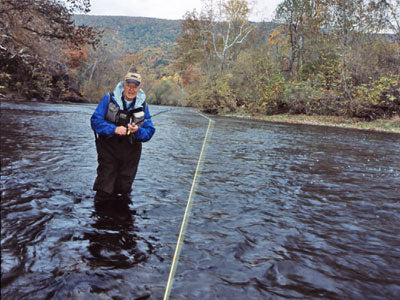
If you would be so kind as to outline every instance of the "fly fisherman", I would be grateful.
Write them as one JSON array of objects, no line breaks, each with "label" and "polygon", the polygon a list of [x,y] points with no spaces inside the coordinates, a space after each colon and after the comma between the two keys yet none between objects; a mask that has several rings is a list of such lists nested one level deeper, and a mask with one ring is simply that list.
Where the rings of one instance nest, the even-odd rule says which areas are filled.
[{"label": "fly fisherman", "polygon": [[129,201],[129,197],[136,174],[141,154],[142,146],[142,142],[150,141],[155,131],[155,129],[151,120],[148,106],[145,101],[146,97],[141,87],[142,80],[140,75],[136,73],[128,73],[125,77],[124,81],[119,82],[113,92],[105,95],[98,105],[91,118],[91,126],[95,133],[98,158],[97,176],[93,188],[96,192],[95,201],[98,202],[114,198],[119,198]]}]

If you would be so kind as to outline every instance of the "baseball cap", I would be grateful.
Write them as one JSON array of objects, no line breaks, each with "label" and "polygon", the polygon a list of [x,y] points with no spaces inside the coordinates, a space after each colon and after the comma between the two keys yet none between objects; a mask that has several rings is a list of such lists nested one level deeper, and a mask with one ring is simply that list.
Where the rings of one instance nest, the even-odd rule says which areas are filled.
[{"label": "baseball cap", "polygon": [[133,82],[138,86],[139,86],[141,82],[141,78],[140,74],[136,73],[135,73],[130,72],[126,74],[125,79],[126,82]]}]

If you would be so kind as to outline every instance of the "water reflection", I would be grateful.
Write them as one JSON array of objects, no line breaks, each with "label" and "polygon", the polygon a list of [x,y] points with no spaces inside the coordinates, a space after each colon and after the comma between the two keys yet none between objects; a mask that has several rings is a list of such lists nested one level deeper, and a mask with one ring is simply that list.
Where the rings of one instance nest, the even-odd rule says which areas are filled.
[{"label": "water reflection", "polygon": [[[105,201],[95,201],[95,210],[92,218],[95,222],[90,226],[94,229],[84,236],[89,242],[88,250],[91,255],[88,259],[92,267],[97,267],[101,266],[125,269],[129,268],[139,263],[145,262],[153,252],[153,247],[150,243],[137,235],[138,228],[134,226],[136,211],[130,208],[131,199],[120,199],[116,198]],[[143,247],[138,247],[140,243]]]}]

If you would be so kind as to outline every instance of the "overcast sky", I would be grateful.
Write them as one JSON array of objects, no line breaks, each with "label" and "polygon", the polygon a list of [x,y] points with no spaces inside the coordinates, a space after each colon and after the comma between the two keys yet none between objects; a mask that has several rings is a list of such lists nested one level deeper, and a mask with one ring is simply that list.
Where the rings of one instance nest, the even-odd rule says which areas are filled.
[{"label": "overcast sky", "polygon": [[[182,19],[185,12],[194,10],[195,8],[199,13],[203,5],[201,0],[112,0],[91,0],[91,12],[88,14],[95,15],[110,15],[133,16],[151,17],[165,19]],[[274,11],[279,3],[280,3],[284,0],[257,0],[254,11],[250,16],[251,21],[271,20],[273,16]]]}]

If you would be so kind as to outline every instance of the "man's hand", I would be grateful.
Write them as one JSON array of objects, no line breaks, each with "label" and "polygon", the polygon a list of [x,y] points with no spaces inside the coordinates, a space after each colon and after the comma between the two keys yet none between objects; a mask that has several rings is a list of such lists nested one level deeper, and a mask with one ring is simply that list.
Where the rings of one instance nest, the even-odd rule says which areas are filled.
[{"label": "man's hand", "polygon": [[127,128],[123,126],[118,126],[117,128],[116,126],[115,133],[118,135],[122,135],[122,136],[127,134]]},{"label": "man's hand", "polygon": [[128,124],[128,130],[132,133],[134,133],[138,131],[138,125],[137,125],[134,123],[130,124]]}]

